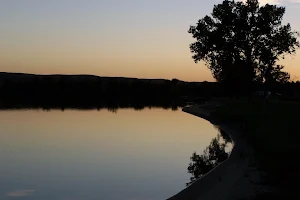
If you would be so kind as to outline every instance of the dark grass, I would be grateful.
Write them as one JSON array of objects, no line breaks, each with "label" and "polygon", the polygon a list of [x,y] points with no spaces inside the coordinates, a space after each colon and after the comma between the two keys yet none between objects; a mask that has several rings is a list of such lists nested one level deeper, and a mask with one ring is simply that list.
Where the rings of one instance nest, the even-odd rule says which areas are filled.
[{"label": "dark grass", "polygon": [[219,106],[213,114],[214,118],[236,125],[242,130],[246,138],[253,147],[255,151],[255,155],[260,169],[266,172],[265,180],[265,184],[275,187],[277,190],[272,193],[264,194],[257,197],[257,199],[262,199],[266,196],[270,197],[275,196],[271,199],[300,199],[300,193],[299,189],[300,184],[299,180],[300,176],[300,164],[299,160],[300,156],[300,122],[299,118],[300,112],[300,102],[290,101],[283,101],[271,99],[236,99],[227,101]]}]

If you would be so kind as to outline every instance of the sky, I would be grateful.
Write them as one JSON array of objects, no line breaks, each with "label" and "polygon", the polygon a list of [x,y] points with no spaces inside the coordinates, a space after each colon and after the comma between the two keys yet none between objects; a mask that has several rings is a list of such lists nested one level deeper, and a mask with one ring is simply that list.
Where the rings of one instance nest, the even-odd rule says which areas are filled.
[{"label": "sky", "polygon": [[[223,0],[81,0],[0,0],[0,71],[45,74],[92,74],[102,76],[149,78],[164,78],[169,79],[176,78],[186,81],[214,81],[213,77],[203,62],[195,64],[191,57],[189,46],[194,41],[192,37],[187,31],[190,25],[195,25],[199,19],[211,13],[214,4],[220,4]],[[300,0],[261,0],[261,4],[270,3],[279,4],[286,7],[286,12],[283,23],[289,22],[294,30],[300,30],[300,22],[299,18]],[[285,65],[293,80],[300,80],[300,50],[296,56],[288,56],[279,63]]]}]

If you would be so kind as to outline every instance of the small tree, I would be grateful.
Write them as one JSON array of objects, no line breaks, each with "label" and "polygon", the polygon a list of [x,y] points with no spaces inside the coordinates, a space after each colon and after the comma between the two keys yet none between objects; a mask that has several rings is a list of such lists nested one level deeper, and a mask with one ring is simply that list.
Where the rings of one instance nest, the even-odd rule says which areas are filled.
[{"label": "small tree", "polygon": [[282,19],[285,12],[285,8],[267,4],[264,6],[259,6],[258,0],[248,0],[244,2],[226,0],[219,4],[214,6],[211,16],[206,16],[198,21],[197,26],[190,26],[189,32],[197,41],[189,45],[195,62],[204,61],[218,82],[224,82],[228,83],[232,86],[243,86],[257,82],[264,82],[273,81],[286,82],[289,78],[289,74],[281,71],[283,66],[275,66],[277,61],[282,58],[287,54],[293,54],[300,45],[297,39],[298,33],[291,30],[290,24],[282,25]]}]

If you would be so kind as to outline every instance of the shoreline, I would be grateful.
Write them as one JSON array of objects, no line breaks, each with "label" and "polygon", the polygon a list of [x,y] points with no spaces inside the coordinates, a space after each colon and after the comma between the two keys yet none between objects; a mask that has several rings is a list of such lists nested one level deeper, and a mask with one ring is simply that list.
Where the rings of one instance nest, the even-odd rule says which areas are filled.
[{"label": "shoreline", "polygon": [[232,128],[227,124],[219,122],[211,117],[210,113],[214,110],[205,108],[205,105],[193,105],[195,106],[186,107],[182,109],[185,112],[202,118],[218,126],[230,135],[234,143],[234,145],[229,158],[200,178],[188,187],[166,200],[197,200],[199,199],[204,200],[208,199],[212,200],[223,199],[234,199],[254,197],[258,192],[264,190],[266,186],[258,185],[261,181],[261,172],[256,167],[254,163],[254,153],[252,149],[242,136],[242,133]]}]

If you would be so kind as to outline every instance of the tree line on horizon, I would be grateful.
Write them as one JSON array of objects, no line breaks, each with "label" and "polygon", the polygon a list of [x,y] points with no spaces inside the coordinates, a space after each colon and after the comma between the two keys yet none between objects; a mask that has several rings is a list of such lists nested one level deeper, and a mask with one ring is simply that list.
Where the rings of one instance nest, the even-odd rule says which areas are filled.
[{"label": "tree line on horizon", "polygon": [[[0,108],[20,108],[24,107],[37,108],[85,108],[83,109],[95,108],[99,109],[104,108],[110,108],[112,109],[132,107],[136,109],[141,109],[145,107],[156,107],[171,108],[175,110],[179,107],[183,107],[189,101],[198,102],[200,103],[215,97],[227,97],[229,94],[223,84],[218,82],[184,82],[176,79],[170,80],[148,80],[142,79],[98,77],[93,76],[45,75],[40,76],[38,75],[29,76],[21,74],[17,76],[11,77],[9,73],[4,76],[0,76]],[[300,93],[300,82],[289,82],[274,86],[273,90],[279,92],[285,97],[289,99],[293,98],[299,101]],[[252,85],[256,89],[260,89],[262,85]],[[250,96],[254,95],[250,92]]]},{"label": "tree line on horizon", "polygon": [[[46,75],[41,76],[37,75],[29,76],[22,74],[15,76],[8,74],[0,79],[0,107],[13,107],[19,105],[25,105],[35,107],[38,105],[52,107],[66,106],[73,107],[127,107],[133,104],[135,108],[142,108],[146,106],[175,107],[181,106],[191,97],[196,96],[200,96],[204,98],[210,98],[218,95],[221,91],[217,83],[211,83],[207,82],[199,83],[191,83],[180,81],[176,79],[170,80],[134,79],[130,78],[100,77],[90,76]],[[189,97],[186,99],[181,97]]]}]

